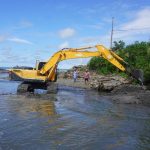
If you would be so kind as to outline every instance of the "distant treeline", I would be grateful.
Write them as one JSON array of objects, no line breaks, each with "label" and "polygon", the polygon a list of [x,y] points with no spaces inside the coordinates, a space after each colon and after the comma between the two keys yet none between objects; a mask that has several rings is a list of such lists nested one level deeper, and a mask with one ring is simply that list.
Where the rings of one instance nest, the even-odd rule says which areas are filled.
[{"label": "distant treeline", "polygon": [[[114,47],[111,49],[116,53],[124,59],[128,64],[134,68],[141,69],[143,70],[144,74],[144,78],[145,82],[150,82],[150,42],[139,42],[137,41],[133,44],[127,45],[122,41],[115,41],[114,43]],[[119,70],[107,61],[99,57],[94,57],[89,61],[88,66],[90,70],[94,70],[98,72],[98,73],[107,74],[119,72],[117,71]]]},{"label": "distant treeline", "polygon": [[9,69],[9,67],[0,67],[0,70],[5,70]]}]

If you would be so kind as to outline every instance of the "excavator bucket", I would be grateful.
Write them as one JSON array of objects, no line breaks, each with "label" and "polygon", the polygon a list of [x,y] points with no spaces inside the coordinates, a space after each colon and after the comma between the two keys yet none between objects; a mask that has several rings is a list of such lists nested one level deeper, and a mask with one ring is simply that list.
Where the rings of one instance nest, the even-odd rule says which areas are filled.
[{"label": "excavator bucket", "polygon": [[140,69],[134,69],[131,65],[130,67],[127,63],[126,69],[126,73],[130,76],[131,76],[135,79],[140,82],[141,85],[143,85],[144,79],[144,74],[142,70]]},{"label": "excavator bucket", "polygon": [[131,76],[138,80],[141,84],[142,85],[143,85],[144,79],[143,75],[143,71],[139,69],[132,69],[131,74]]}]

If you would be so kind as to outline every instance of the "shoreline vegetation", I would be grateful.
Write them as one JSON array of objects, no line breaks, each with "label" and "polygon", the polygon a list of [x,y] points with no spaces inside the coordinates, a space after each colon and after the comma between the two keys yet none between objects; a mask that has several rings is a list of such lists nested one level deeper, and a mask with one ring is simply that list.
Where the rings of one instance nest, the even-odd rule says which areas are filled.
[{"label": "shoreline vegetation", "polygon": [[[130,67],[130,69],[134,70],[135,69],[141,69],[144,75],[144,84],[150,84],[150,42],[140,42],[136,41],[135,43],[128,45],[124,44],[126,43],[122,41],[115,41],[112,50],[113,51],[121,57],[126,62],[127,62]],[[117,68],[104,59],[103,59],[99,57],[92,57],[88,64],[88,68],[91,70],[95,71],[100,74],[109,75],[107,74],[112,74],[116,73],[121,75],[122,76],[126,77],[126,74],[125,74],[117,69]]]}]

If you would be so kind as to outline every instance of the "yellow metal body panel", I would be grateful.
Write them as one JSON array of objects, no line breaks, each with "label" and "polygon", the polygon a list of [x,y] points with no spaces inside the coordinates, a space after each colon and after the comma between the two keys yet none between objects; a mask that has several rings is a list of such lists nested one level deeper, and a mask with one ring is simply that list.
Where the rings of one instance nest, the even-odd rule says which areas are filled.
[{"label": "yellow metal body panel", "polygon": [[119,60],[124,62],[123,59],[120,58],[117,54],[113,53],[109,50],[103,46],[101,45],[97,45],[96,48],[101,52],[101,56],[107,60],[118,68],[122,71],[125,71],[126,70],[124,66],[117,60]]},{"label": "yellow metal body panel", "polygon": [[[121,70],[123,71],[127,70],[125,68],[120,62],[124,62],[124,60],[118,56],[118,55],[101,45],[95,45],[97,46],[90,47],[86,47],[75,49],[72,48],[68,49],[61,50],[55,53],[47,62],[42,68],[41,70],[33,70],[15,69],[10,70],[19,77],[26,80],[32,80],[45,82],[46,81],[54,81],[56,73],[57,65],[60,61],[71,59],[81,58],[85,58],[97,56],[102,57],[107,60]],[[89,51],[92,47],[93,50],[93,48],[97,49],[94,51]]]},{"label": "yellow metal body panel", "polygon": [[[122,61],[124,60],[120,58],[117,54],[113,55],[110,50],[109,50],[103,46],[101,45],[97,45],[93,47],[88,47],[76,49],[68,49],[59,51],[53,55],[43,67],[40,72],[41,74],[45,74],[48,71],[56,64],[60,61],[67,60],[67,59],[84,58],[98,56],[102,57],[107,60],[118,68],[123,71],[125,71],[125,69],[120,63],[118,60]],[[92,52],[91,51],[87,51],[86,49],[90,49],[92,48],[96,48],[96,51]]]},{"label": "yellow metal body panel", "polygon": [[11,69],[13,70],[9,70],[12,72],[20,78],[24,79],[25,81],[25,79],[32,80],[39,80],[44,82],[46,80],[46,76],[41,76],[38,72],[37,70],[31,70],[17,69]]}]

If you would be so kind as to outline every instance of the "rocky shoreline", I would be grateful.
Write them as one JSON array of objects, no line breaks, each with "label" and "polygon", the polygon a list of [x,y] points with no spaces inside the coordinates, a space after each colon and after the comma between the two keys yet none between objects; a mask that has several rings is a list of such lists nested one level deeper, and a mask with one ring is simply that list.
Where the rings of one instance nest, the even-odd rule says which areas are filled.
[{"label": "rocky shoreline", "polygon": [[[61,73],[63,74],[59,75],[58,82],[57,80],[58,85],[70,86],[71,87],[81,88],[99,91],[100,94],[105,97],[111,100],[116,103],[121,104],[142,104],[148,106],[150,106],[150,91],[146,86],[142,86],[135,84],[132,83],[132,79],[127,79],[122,77],[118,75],[109,75],[103,76],[105,75],[99,75],[94,72],[90,72],[91,76],[90,80],[88,84],[85,84],[83,78],[83,71],[86,70],[82,68],[82,71],[80,68],[79,73],[79,77],[76,83],[75,84],[70,76],[72,74],[73,70],[69,70],[69,73]],[[69,76],[66,75],[69,74]]]},{"label": "rocky shoreline", "polygon": [[[78,70],[78,78],[77,83],[71,85],[73,72],[74,68],[71,69],[66,72],[63,72],[59,73],[58,79],[58,83],[67,85],[79,87],[88,88],[94,89],[100,91],[109,92],[116,88],[117,87],[121,85],[130,84],[132,83],[132,79],[128,79],[120,76],[116,74],[104,75],[97,74],[96,72],[92,71],[90,71],[90,79],[88,84],[86,86],[84,83],[83,75],[85,71],[88,68],[85,66],[77,66]],[[67,80],[64,80],[65,79]]]}]

